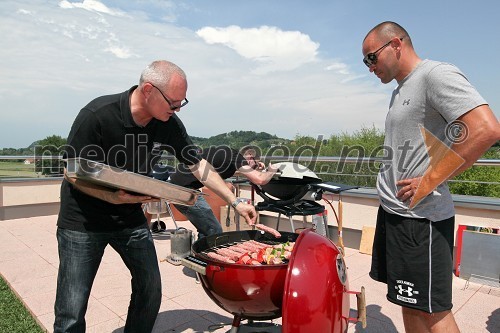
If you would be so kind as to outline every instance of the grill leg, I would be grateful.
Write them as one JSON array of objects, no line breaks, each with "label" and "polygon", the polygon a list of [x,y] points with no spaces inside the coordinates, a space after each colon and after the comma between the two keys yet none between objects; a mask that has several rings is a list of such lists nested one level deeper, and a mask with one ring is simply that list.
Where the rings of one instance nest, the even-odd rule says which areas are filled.
[{"label": "grill leg", "polygon": [[226,333],[237,333],[239,329],[241,321],[241,317],[235,315],[233,319],[232,326],[230,330]]},{"label": "grill leg", "polygon": [[281,213],[278,213],[277,221],[276,230],[279,230],[279,226],[280,222]]},{"label": "grill leg", "polygon": [[172,219],[175,226],[175,229],[179,229],[178,228],[176,221],[174,217],[174,215],[170,207],[168,202],[165,202],[167,209],[169,214]]},{"label": "grill leg", "polygon": [[291,227],[291,232],[293,232],[294,234],[295,230],[295,229],[293,221],[293,217],[291,216],[289,216],[289,219]]},{"label": "grill leg", "polygon": [[329,235],[328,223],[328,219],[327,214],[323,213],[323,219],[325,231],[326,238],[330,238]]}]

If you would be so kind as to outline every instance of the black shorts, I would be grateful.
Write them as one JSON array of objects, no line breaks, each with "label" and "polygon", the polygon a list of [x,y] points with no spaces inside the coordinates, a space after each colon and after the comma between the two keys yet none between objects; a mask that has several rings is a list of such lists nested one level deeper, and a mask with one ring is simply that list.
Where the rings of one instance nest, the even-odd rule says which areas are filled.
[{"label": "black shorts", "polygon": [[454,228],[454,217],[436,222],[431,222],[426,219],[408,218],[386,212],[381,206],[378,212],[372,255],[372,263],[370,275],[373,279],[387,284],[388,288],[387,299],[395,304],[424,311],[429,313],[445,311],[452,309],[452,280],[453,258]]}]

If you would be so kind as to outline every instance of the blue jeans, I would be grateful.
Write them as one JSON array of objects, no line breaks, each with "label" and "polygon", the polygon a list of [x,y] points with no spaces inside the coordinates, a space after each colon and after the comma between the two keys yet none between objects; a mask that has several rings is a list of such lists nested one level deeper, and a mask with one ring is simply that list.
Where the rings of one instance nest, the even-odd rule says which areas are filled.
[{"label": "blue jeans", "polygon": [[108,244],[119,254],[131,273],[132,292],[124,332],[132,333],[151,332],[157,316],[161,302],[161,280],[156,252],[152,237],[146,224],[136,228],[113,232],[81,232],[58,228],[57,234],[59,257],[60,261],[58,274],[56,299],[54,308],[55,314],[54,332],[85,332],[86,327],[85,318],[91,288],[101,261],[105,248]]},{"label": "blue jeans", "polygon": [[188,206],[175,204],[174,206],[183,214],[187,217],[190,222],[195,226],[198,232],[198,238],[200,238],[223,232],[221,225],[215,216],[210,206],[203,196],[199,196],[197,200],[193,206]]}]

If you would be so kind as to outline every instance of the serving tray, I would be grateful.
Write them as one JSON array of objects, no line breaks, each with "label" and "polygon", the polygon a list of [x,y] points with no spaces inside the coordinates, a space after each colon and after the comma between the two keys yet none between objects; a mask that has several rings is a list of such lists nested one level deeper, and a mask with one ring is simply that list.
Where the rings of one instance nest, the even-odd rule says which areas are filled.
[{"label": "serving tray", "polygon": [[66,175],[71,178],[81,179],[89,182],[104,186],[123,190],[166,200],[170,203],[185,205],[189,206],[194,205],[198,196],[203,194],[198,190],[190,189],[146,176],[127,171],[101,163],[82,158],[70,158],[63,160],[67,163],[66,168]]}]

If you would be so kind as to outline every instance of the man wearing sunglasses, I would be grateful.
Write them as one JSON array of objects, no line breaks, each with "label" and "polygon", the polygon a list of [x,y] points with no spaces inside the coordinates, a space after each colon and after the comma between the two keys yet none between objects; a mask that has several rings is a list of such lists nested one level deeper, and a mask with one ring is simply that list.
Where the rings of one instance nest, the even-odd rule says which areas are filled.
[{"label": "man wearing sunglasses", "polygon": [[[238,172],[252,183],[259,185],[267,184],[272,178],[277,170],[270,163],[266,171],[263,163],[256,161],[257,148],[250,146],[243,147],[239,152],[227,146],[222,145],[220,146],[212,146],[202,150],[201,156],[211,164],[222,179],[227,179],[233,176]],[[193,206],[174,205],[197,229],[199,238],[212,235],[223,231],[220,223],[217,219],[208,203],[203,196],[199,196],[197,200]],[[193,174],[190,168],[184,164],[180,163],[172,174],[169,174],[168,181],[173,184],[193,189],[201,189],[204,185]],[[155,221],[152,225],[153,232],[157,226]],[[146,213],[148,220],[152,217]]]},{"label": "man wearing sunglasses", "polygon": [[[57,235],[59,255],[59,266],[55,307],[54,332],[84,332],[86,328],[85,316],[93,281],[96,275],[106,247],[110,245],[120,256],[130,271],[132,291],[124,332],[147,333],[152,331],[162,298],[161,279],[155,247],[141,206],[152,198],[96,185],[82,180],[65,177],[61,187],[61,203],[57,226]],[[143,70],[138,84],[121,93],[96,98],[80,110],[69,133],[65,156],[69,158],[79,157],[89,159],[131,172],[148,175],[164,147],[189,168],[194,176],[228,203],[233,204],[240,215],[250,224],[256,224],[256,211],[252,205],[240,203],[211,165],[201,157],[189,137],[183,124],[176,114],[186,104],[187,80],[184,71],[171,62],[160,60],[152,63]]]},{"label": "man wearing sunglasses", "polygon": [[460,332],[451,311],[452,305],[451,287],[452,283],[454,220],[454,206],[446,181],[467,169],[492,145],[500,138],[500,125],[486,102],[456,67],[446,63],[420,59],[414,50],[411,38],[404,28],[393,22],[382,22],[369,31],[362,43],[363,63],[385,84],[395,80],[399,83],[392,95],[385,124],[385,147],[391,150],[381,166],[377,181],[380,204],[377,222],[370,275],[373,279],[388,284],[387,300],[401,306],[406,332]]}]

